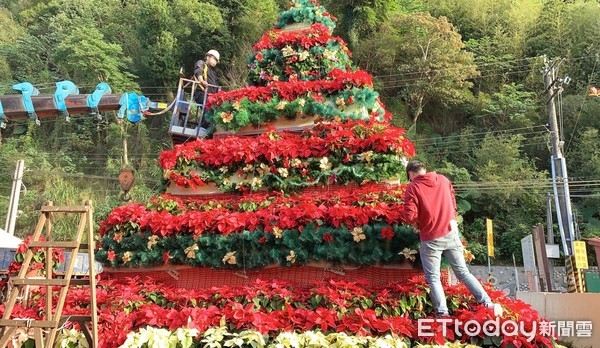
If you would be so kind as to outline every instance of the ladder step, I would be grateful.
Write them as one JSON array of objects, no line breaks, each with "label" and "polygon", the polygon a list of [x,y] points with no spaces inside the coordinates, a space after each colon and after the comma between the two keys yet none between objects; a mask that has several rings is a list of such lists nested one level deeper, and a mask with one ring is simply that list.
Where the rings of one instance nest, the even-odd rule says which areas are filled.
[{"label": "ladder step", "polygon": [[62,316],[61,317],[61,321],[67,321],[80,323],[91,322],[92,320],[92,316],[90,315],[64,315]]},{"label": "ladder step", "polygon": [[59,323],[58,321],[37,320],[13,318],[14,319],[0,319],[0,327],[22,327],[43,328],[49,328],[58,327]]},{"label": "ladder step", "polygon": [[87,243],[80,243],[76,241],[65,241],[61,242],[53,241],[32,241],[29,243],[29,247],[48,248],[57,248],[72,249],[77,247],[82,248],[86,248],[88,247]]},{"label": "ladder step", "polygon": [[25,278],[27,279],[12,278],[11,280],[13,285],[23,285],[46,286],[66,286],[68,282],[71,286],[84,285],[90,285],[90,279],[71,279],[69,283],[67,279],[33,279]]},{"label": "ladder step", "polygon": [[88,211],[90,207],[86,206],[43,206],[40,211],[44,213],[49,212],[55,212],[74,213],[84,213]]}]

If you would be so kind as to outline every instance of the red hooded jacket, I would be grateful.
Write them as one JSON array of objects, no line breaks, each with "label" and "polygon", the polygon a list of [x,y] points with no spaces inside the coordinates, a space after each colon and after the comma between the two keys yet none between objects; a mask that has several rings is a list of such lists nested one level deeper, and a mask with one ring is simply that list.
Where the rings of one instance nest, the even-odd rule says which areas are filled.
[{"label": "red hooded jacket", "polygon": [[428,241],[444,236],[451,231],[450,221],[456,218],[456,202],[454,194],[454,190],[450,181],[444,176],[435,172],[429,172],[424,174],[414,177],[413,181],[408,185],[404,195],[404,208],[402,216],[405,222],[417,227],[420,231],[420,241]]}]

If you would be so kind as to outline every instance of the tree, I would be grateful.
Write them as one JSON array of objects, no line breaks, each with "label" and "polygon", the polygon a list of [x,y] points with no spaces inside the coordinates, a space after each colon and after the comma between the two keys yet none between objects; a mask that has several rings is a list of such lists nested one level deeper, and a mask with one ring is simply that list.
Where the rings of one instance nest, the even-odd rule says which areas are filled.
[{"label": "tree", "polygon": [[537,106],[534,93],[523,91],[523,86],[512,83],[503,85],[500,90],[492,94],[489,100],[479,116],[479,120],[485,129],[519,128],[533,125],[532,118],[538,117]]},{"label": "tree", "polygon": [[544,185],[546,181],[545,173],[537,171],[532,163],[521,151],[522,143],[524,139],[522,136],[500,136],[486,135],[480,147],[474,151],[475,162],[473,171],[478,181],[488,183],[479,189],[480,197],[474,202],[484,215],[491,218],[496,218],[498,229],[504,232],[498,234],[501,242],[499,250],[507,260],[518,247],[520,239],[530,232],[530,227],[541,221],[545,207],[544,201],[547,189]]},{"label": "tree", "polygon": [[424,107],[430,102],[435,100],[443,105],[457,104],[464,100],[472,84],[469,79],[478,75],[473,60],[473,55],[465,51],[461,37],[445,17],[435,18],[426,12],[417,14],[397,14],[381,24],[373,39],[360,46],[354,54],[359,65],[379,76],[383,84],[383,88],[388,95],[398,95],[405,103],[409,111],[410,120],[415,128]]},{"label": "tree", "polygon": [[[212,46],[215,41],[214,35],[218,31],[223,29],[223,19],[219,8],[211,4],[192,0],[177,0],[173,1],[161,0],[153,0],[143,1],[139,0],[131,7],[137,14],[136,31],[141,50],[140,67],[138,71],[141,77],[166,87],[173,87],[178,78],[178,74],[182,65],[191,66],[193,61],[203,56]],[[173,100],[174,96],[169,90],[168,98]]]},{"label": "tree", "polygon": [[375,32],[379,24],[383,21],[387,19],[390,14],[400,11],[401,9],[397,1],[393,0],[330,0],[323,1],[323,5],[333,14],[338,18],[336,30],[337,34],[347,41],[351,50],[355,49],[361,40],[366,39]]},{"label": "tree", "polygon": [[[229,7],[234,6],[235,10],[226,9],[225,11],[232,42],[230,44],[233,53],[222,69],[225,81],[224,84],[231,88],[238,88],[246,84],[246,79],[248,74],[247,61],[249,56],[254,53],[252,47],[253,43],[257,42],[263,33],[272,28],[277,19],[279,11],[278,7],[274,0],[242,0],[236,1],[232,0],[227,2]],[[219,5],[221,8],[225,5],[219,1]]]},{"label": "tree", "polygon": [[[4,50],[6,45],[10,45],[15,43],[16,39],[21,32],[24,31],[13,19],[11,13],[4,9],[0,8],[0,52]],[[1,53],[0,56],[0,94],[9,90],[11,84],[11,80],[12,75],[9,64],[6,59]]]},{"label": "tree", "polygon": [[582,217],[581,222],[586,232],[594,232],[600,236],[600,191],[597,182],[600,177],[600,154],[598,150],[600,147],[600,131],[596,128],[587,127],[577,134],[578,140],[574,145],[567,158],[570,172],[569,175],[573,180],[582,181],[584,184],[572,189],[577,208]]},{"label": "tree", "polygon": [[138,86],[134,81],[135,76],[127,71],[127,65],[131,60],[123,56],[120,45],[105,42],[101,33],[92,26],[83,24],[72,28],[70,32],[66,34],[57,46],[53,55],[54,63],[59,67],[58,71],[59,75],[73,80],[80,84],[96,84],[100,82],[107,82],[116,91],[137,90]]}]

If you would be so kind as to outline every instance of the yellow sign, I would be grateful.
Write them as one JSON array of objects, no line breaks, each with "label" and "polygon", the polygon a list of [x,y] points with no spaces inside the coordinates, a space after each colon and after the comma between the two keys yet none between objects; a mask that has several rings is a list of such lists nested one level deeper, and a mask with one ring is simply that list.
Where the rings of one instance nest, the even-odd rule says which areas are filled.
[{"label": "yellow sign", "polygon": [[491,219],[486,218],[487,238],[488,256],[490,257],[494,257],[493,228],[493,224]]},{"label": "yellow sign", "polygon": [[586,243],[583,241],[575,241],[573,242],[574,246],[575,266],[576,269],[580,270],[584,269],[588,269],[588,263],[586,247]]}]

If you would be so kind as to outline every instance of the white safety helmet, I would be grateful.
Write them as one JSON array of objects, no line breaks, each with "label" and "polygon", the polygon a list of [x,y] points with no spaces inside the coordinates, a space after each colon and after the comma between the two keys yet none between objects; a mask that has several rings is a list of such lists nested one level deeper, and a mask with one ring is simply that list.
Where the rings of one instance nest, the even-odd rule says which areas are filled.
[{"label": "white safety helmet", "polygon": [[216,58],[217,62],[220,60],[220,55],[218,51],[212,49],[210,50],[206,53],[207,56],[210,55]]}]

